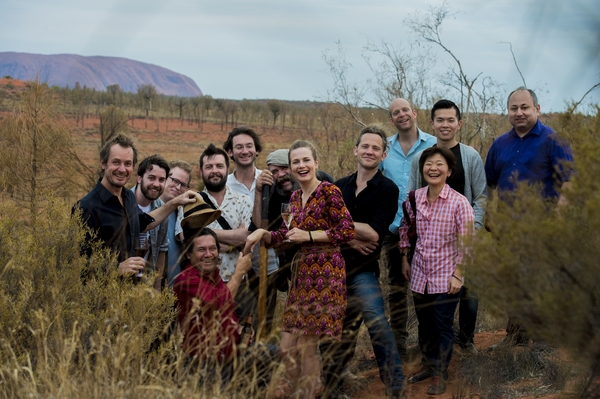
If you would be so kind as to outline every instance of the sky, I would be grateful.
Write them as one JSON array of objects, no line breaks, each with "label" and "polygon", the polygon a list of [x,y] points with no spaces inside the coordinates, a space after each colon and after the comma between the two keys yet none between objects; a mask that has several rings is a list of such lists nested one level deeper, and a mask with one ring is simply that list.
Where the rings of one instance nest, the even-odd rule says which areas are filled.
[{"label": "sky", "polygon": [[[362,56],[368,40],[398,47],[423,49],[426,45],[409,29],[407,21],[426,14],[429,6],[440,6],[442,1],[374,0],[297,0],[293,2],[277,0],[102,0],[0,0],[0,50],[42,54],[72,54],[122,57],[161,66],[192,78],[204,93],[217,98],[239,99],[324,100],[333,83],[323,56],[324,52],[337,52],[337,41],[344,47],[347,61],[352,65],[347,75],[351,82],[365,82],[374,76]],[[507,43],[512,43],[514,54],[528,86],[536,90],[543,111],[562,111],[567,101],[579,100],[587,90],[600,81],[600,8],[597,0],[505,0],[501,1],[449,0],[447,4],[453,15],[442,24],[442,40],[461,62],[467,76],[488,76],[508,92],[522,84]],[[443,74],[454,61],[436,46],[433,50],[437,72]],[[600,104],[600,88],[585,98]],[[448,98],[457,101],[452,92],[448,92]]]}]

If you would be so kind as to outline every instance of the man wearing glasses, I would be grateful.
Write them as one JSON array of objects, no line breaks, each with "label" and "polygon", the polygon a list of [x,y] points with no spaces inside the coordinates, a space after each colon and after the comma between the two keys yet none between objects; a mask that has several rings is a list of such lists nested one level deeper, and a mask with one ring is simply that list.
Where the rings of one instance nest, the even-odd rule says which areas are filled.
[{"label": "man wearing glasses", "polygon": [[[181,243],[183,238],[180,223],[183,216],[183,208],[179,207],[176,211],[171,213],[168,217],[168,226],[167,237],[169,241],[169,245],[167,259],[168,266],[167,273],[167,283],[172,286],[175,278],[181,271],[180,263]],[[170,170],[163,193],[160,198],[164,203],[173,198],[178,196],[188,190],[191,181],[192,167],[189,163],[179,160],[169,162]]]}]

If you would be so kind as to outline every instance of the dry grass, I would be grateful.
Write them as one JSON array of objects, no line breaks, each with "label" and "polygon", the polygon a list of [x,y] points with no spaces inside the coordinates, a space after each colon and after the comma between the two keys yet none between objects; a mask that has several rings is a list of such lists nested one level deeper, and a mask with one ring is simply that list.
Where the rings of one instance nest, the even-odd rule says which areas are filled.
[{"label": "dry grass", "polygon": [[[60,201],[51,201],[38,220],[35,230],[24,224],[18,208],[4,202],[0,206],[0,261],[2,277],[0,281],[0,397],[13,398],[32,397],[57,398],[154,397],[259,397],[260,388],[252,375],[234,375],[235,383],[226,388],[207,377],[216,370],[197,371],[188,366],[187,358],[180,348],[181,334],[176,333],[156,351],[148,353],[151,344],[175,317],[174,297],[171,291],[158,294],[147,284],[134,285],[116,275],[115,260],[108,252],[97,249],[89,260],[79,255],[79,245],[85,235],[77,220],[70,218],[70,205]],[[81,277],[84,270],[93,270],[93,276],[84,281]]]}]

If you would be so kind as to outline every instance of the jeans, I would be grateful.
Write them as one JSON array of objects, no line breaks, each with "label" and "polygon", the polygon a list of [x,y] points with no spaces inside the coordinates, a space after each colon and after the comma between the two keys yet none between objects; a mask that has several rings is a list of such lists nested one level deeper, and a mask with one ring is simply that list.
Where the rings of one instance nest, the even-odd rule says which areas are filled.
[{"label": "jeans", "polygon": [[454,341],[453,321],[455,312],[461,293],[451,295],[447,293],[429,294],[425,290],[425,294],[413,292],[413,298],[418,321],[419,343],[422,355],[422,362],[423,366],[429,368],[433,374],[441,377],[447,380],[447,369],[451,359]]},{"label": "jeans", "polygon": [[408,290],[409,284],[402,274],[402,260],[400,256],[400,251],[398,246],[399,238],[397,235],[389,234],[385,236],[382,246],[382,252],[384,253],[389,273],[389,296],[388,296],[390,316],[390,323],[394,336],[398,352],[402,356],[407,356],[406,343],[408,336],[407,326],[408,320]]},{"label": "jeans", "polygon": [[385,386],[387,391],[397,390],[403,387],[404,376],[402,371],[401,362],[395,343],[393,334],[385,316],[384,305],[382,294],[377,276],[372,272],[364,272],[349,276],[346,280],[348,301],[341,342],[325,342],[321,344],[321,350],[323,357],[323,368],[327,390],[334,390],[341,382],[341,373],[344,367],[351,359],[354,353],[358,332],[360,325],[364,321],[370,336],[381,379]]},{"label": "jeans", "polygon": [[468,344],[473,344],[473,342],[476,324],[478,308],[478,298],[474,293],[465,286],[463,288],[460,294],[459,311],[459,324],[458,343],[463,347]]}]

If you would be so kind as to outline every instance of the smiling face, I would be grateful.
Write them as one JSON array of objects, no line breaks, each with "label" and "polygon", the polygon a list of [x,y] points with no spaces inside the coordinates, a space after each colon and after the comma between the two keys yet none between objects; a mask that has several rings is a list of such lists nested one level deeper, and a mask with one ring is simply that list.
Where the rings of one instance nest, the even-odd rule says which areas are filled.
[{"label": "smiling face", "polygon": [[114,144],[110,149],[107,163],[100,162],[103,172],[102,184],[111,191],[118,190],[125,186],[133,171],[134,163],[133,161],[134,155],[133,149],[129,147],[123,147],[118,144]]},{"label": "smiling face", "polygon": [[273,178],[277,186],[286,192],[292,191],[293,187],[293,183],[291,179],[290,170],[288,165],[271,165],[273,164],[267,166],[268,170],[273,174]]},{"label": "smiling face", "polygon": [[536,124],[540,113],[540,105],[534,106],[534,102],[530,93],[525,90],[518,90],[511,95],[508,102],[508,115],[510,124],[514,127],[517,133],[521,136],[523,136],[529,132]]},{"label": "smiling face", "polygon": [[447,179],[451,174],[446,160],[440,153],[435,153],[427,158],[424,163],[422,172],[424,179],[428,185],[433,186],[445,185]]},{"label": "smiling face", "polygon": [[203,159],[203,166],[201,172],[204,184],[208,191],[215,192],[219,192],[224,189],[227,181],[227,174],[228,172],[225,157],[220,154],[210,156],[205,156]]},{"label": "smiling face", "polygon": [[318,167],[318,161],[315,160],[311,150],[306,147],[302,147],[292,150],[289,154],[292,173],[295,180],[302,184],[306,184],[311,182],[316,179],[316,171]]},{"label": "smiling face", "polygon": [[189,173],[177,166],[171,169],[170,174],[165,184],[165,188],[162,195],[161,194],[161,199],[166,202],[182,194],[189,188],[189,184],[191,177]]},{"label": "smiling face", "polygon": [[248,167],[253,165],[259,153],[256,150],[254,141],[252,137],[246,134],[239,134],[232,138],[232,150],[228,152],[230,156],[234,161],[237,167]]},{"label": "smiling face", "polygon": [[364,133],[362,136],[358,145],[354,149],[354,154],[360,166],[368,170],[373,170],[378,168],[380,163],[384,160],[386,155],[383,149],[383,141],[381,136],[371,133]]},{"label": "smiling face", "polygon": [[450,148],[457,144],[457,142],[455,138],[458,131],[462,125],[462,121],[458,120],[457,113],[454,108],[442,108],[435,110],[434,119],[430,122],[434,134],[439,142],[445,143],[446,148]]},{"label": "smiling face", "polygon": [[151,201],[155,200],[161,196],[165,187],[166,179],[166,171],[158,166],[156,165],[151,165],[148,169],[143,176],[137,176],[137,183],[141,191],[145,198]]},{"label": "smiling face", "polygon": [[219,262],[218,261],[219,251],[215,239],[212,235],[202,235],[193,239],[193,243],[186,255],[190,262],[191,266],[199,270],[203,274],[207,275],[212,273],[217,267]]},{"label": "smiling face", "polygon": [[413,110],[409,103],[404,99],[397,98],[390,105],[389,111],[390,115],[390,119],[391,123],[395,126],[398,132],[406,132],[410,131],[415,128],[417,114],[416,110]]}]

